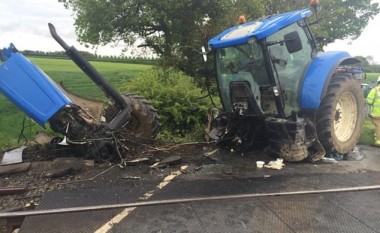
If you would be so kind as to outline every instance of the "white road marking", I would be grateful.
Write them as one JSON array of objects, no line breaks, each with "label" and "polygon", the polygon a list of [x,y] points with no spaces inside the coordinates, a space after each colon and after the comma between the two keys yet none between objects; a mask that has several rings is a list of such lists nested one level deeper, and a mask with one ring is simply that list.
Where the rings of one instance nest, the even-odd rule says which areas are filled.
[{"label": "white road marking", "polygon": [[[132,207],[130,208],[126,208],[119,213],[94,232],[95,233],[106,233],[110,231],[112,229],[113,225],[119,223],[125,218],[134,210],[138,207]],[[173,172],[171,174],[164,178],[164,179],[161,183],[157,185],[155,190],[152,190],[146,193],[141,197],[140,196],[139,200],[146,200],[150,198],[154,193],[154,191],[164,188],[167,185],[176,177],[180,175],[184,171],[185,171],[188,166],[183,166],[182,165],[181,170]]]}]

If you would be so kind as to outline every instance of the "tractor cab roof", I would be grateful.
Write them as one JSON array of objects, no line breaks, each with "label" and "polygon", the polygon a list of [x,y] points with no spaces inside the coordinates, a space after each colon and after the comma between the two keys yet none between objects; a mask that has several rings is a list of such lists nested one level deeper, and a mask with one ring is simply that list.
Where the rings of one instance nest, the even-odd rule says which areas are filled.
[{"label": "tractor cab roof", "polygon": [[300,10],[274,15],[245,23],[231,28],[226,30],[217,36],[213,38],[209,41],[209,46],[213,48],[220,48],[243,44],[247,43],[249,39],[253,37],[259,40],[267,37],[275,33],[281,29],[298,21],[304,18],[311,16],[312,12],[308,9],[302,9]]}]

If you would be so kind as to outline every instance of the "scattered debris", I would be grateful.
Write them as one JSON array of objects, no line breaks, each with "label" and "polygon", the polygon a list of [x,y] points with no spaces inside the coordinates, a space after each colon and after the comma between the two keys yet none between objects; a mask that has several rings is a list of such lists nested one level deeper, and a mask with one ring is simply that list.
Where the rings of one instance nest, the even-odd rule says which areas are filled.
[{"label": "scattered debris", "polygon": [[328,159],[331,158],[337,161],[341,161],[344,160],[345,155],[337,152],[332,152],[325,157],[323,157]]},{"label": "scattered debris", "polygon": [[35,209],[38,204],[36,203],[32,200],[33,201],[29,201],[31,202],[25,204],[24,207],[24,209],[31,210],[31,209]]},{"label": "scattered debris", "polygon": [[149,158],[143,157],[141,158],[137,158],[130,160],[124,162],[128,165],[135,165],[140,163],[149,162],[150,160]]},{"label": "scattered debris", "polygon": [[224,170],[224,174],[231,175],[233,173],[232,168],[225,168]]},{"label": "scattered debris", "polygon": [[283,159],[281,158],[279,158],[275,161],[271,161],[267,164],[263,166],[266,168],[275,169],[275,170],[279,170],[284,169],[282,168],[286,165],[283,163]]},{"label": "scattered debris", "polygon": [[22,163],[22,156],[23,150],[27,147],[23,145],[23,146],[20,147],[9,151],[5,152],[2,159],[1,160],[0,165],[8,165],[13,164]]},{"label": "scattered debris", "polygon": [[357,146],[355,146],[353,150],[348,153],[348,154],[344,156],[344,160],[355,161],[360,161],[364,159],[364,155],[362,154]]},{"label": "scattered debris", "polygon": [[204,153],[206,154],[202,155],[213,162],[217,162],[217,160],[211,156],[214,154],[218,151],[220,150],[218,149],[216,149],[210,152]]},{"label": "scattered debris", "polygon": [[94,167],[95,163],[95,161],[93,160],[84,160],[84,165],[88,167]]},{"label": "scattered debris", "polygon": [[26,188],[24,187],[0,187],[0,195],[10,195],[24,193],[26,190]]},{"label": "scattered debris", "polygon": [[207,158],[213,162],[217,162],[217,159],[216,159],[211,156],[220,150],[218,149],[216,149],[214,150],[203,154],[203,156]]},{"label": "scattered debris", "polygon": [[257,168],[263,168],[263,167],[265,163],[264,161],[256,161],[256,164]]},{"label": "scattered debris", "polygon": [[321,160],[322,162],[327,163],[337,163],[338,162],[335,158],[331,158],[323,157]]},{"label": "scattered debris", "polygon": [[214,154],[220,150],[218,149],[216,149],[210,152],[205,153],[204,155],[206,156],[210,156]]},{"label": "scattered debris", "polygon": [[64,169],[56,170],[43,174],[42,173],[42,177],[51,178],[56,178],[68,175],[72,175],[76,173],[76,170],[73,168],[68,168]]},{"label": "scattered debris", "polygon": [[202,169],[204,167],[202,166],[198,166],[194,168],[194,171],[198,171]]},{"label": "scattered debris", "polygon": [[5,166],[0,166],[0,175],[9,174],[11,174],[21,172],[27,171],[30,168],[31,164],[32,163],[29,162],[25,163],[13,164]]},{"label": "scattered debris", "polygon": [[41,131],[42,132],[38,132],[34,140],[33,141],[38,144],[41,144],[42,145],[50,143],[54,137],[54,136],[48,134],[47,132]]},{"label": "scattered debris", "polygon": [[182,172],[184,174],[188,173],[186,169],[187,169],[188,166],[187,165],[185,166],[181,166],[180,168],[180,172]]},{"label": "scattered debris", "polygon": [[141,177],[137,176],[124,176],[123,174],[122,178],[124,179],[137,180],[141,179]]},{"label": "scattered debris", "polygon": [[157,168],[160,163],[161,162],[158,162],[154,163],[154,164],[149,167],[151,168]]},{"label": "scattered debris", "polygon": [[213,162],[217,162],[217,160],[216,159],[206,155],[203,156],[205,157],[211,161]]},{"label": "scattered debris", "polygon": [[64,176],[69,175],[73,175],[77,173],[83,167],[85,163],[83,159],[82,158],[72,157],[60,157],[62,158],[57,158],[52,161],[49,167],[46,172],[42,174],[42,177],[51,178],[55,178]]},{"label": "scattered debris", "polygon": [[158,166],[161,167],[169,165],[175,165],[180,163],[182,159],[180,156],[170,156],[165,158],[160,162],[159,162]]},{"label": "scattered debris", "polygon": [[72,169],[75,173],[75,171],[79,171],[84,165],[85,163],[83,159],[82,158],[72,157],[63,157],[54,159],[51,165],[51,169],[54,170],[67,170]]},{"label": "scattered debris", "polygon": [[126,167],[122,164],[115,164],[122,170],[126,169],[124,168]]}]

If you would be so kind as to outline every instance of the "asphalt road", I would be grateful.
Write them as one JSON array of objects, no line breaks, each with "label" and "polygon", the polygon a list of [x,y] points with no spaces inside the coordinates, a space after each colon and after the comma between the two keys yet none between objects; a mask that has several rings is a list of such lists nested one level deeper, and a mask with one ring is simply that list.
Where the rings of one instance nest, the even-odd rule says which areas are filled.
[{"label": "asphalt road", "polygon": [[[157,201],[189,199],[196,198],[197,201],[186,201],[182,203],[150,206],[108,209],[99,211],[89,211],[70,213],[63,213],[27,217],[19,232],[225,232],[380,232],[380,190],[333,192],[314,194],[297,194],[301,191],[327,190],[367,186],[380,185],[380,149],[368,146],[359,146],[360,155],[336,162],[298,163],[285,163],[283,170],[274,170],[267,168],[258,169],[255,165],[256,155],[235,156],[217,153],[212,155],[212,162],[200,164],[185,160],[162,173],[152,173],[136,174],[137,169],[125,169],[120,176],[124,177],[123,182],[113,183],[107,187],[94,185],[76,189],[55,191],[44,194],[38,209],[40,210],[113,204],[113,205],[146,201]],[[256,196],[246,197],[253,194],[274,194],[272,193],[295,194],[289,195]],[[206,200],[210,197],[223,197],[223,200]],[[259,157],[268,163],[271,158]],[[118,173],[112,173],[113,179],[117,179]]]}]

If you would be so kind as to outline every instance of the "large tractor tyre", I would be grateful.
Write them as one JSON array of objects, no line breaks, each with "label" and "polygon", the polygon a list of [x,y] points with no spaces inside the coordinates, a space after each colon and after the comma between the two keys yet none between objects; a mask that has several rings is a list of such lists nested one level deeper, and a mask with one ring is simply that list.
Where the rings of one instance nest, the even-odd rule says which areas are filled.
[{"label": "large tractor tyre", "polygon": [[317,133],[320,141],[326,151],[327,155],[338,152],[338,153],[345,154],[351,151],[356,144],[360,136],[365,114],[365,104],[362,90],[358,81],[346,75],[339,74],[339,75],[334,76],[328,87],[326,94],[322,101],[319,109],[317,112]]},{"label": "large tractor tyre", "polygon": [[[128,93],[123,93],[122,96],[128,105],[131,109],[131,120],[123,129],[126,133],[131,132],[136,138],[143,139],[153,139],[158,135],[160,125],[159,121],[159,117],[156,110],[147,100],[140,96],[134,94]],[[107,109],[106,116],[111,114],[108,113],[115,111],[112,107]]]}]

